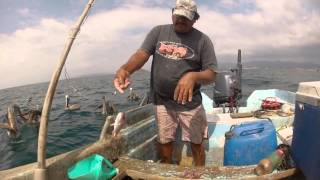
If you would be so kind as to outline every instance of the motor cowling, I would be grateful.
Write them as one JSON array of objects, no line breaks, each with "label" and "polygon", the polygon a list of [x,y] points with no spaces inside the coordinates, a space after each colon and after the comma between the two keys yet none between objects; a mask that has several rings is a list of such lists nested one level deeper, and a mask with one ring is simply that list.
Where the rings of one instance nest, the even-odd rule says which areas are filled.
[{"label": "motor cowling", "polygon": [[217,105],[226,103],[230,102],[230,99],[235,97],[233,96],[235,96],[238,89],[238,82],[237,78],[233,73],[229,72],[219,72],[216,77],[216,79],[214,89],[214,100]]}]

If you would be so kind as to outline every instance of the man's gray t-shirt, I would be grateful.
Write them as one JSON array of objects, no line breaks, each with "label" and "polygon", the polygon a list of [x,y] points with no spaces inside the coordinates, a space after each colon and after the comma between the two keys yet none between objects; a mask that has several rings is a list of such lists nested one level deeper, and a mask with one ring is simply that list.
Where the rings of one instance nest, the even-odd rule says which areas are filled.
[{"label": "man's gray t-shirt", "polygon": [[181,110],[181,111],[193,109],[200,105],[202,100],[200,90],[200,84],[196,84],[194,88],[192,102],[188,102],[184,105],[180,104],[173,100],[175,88],[179,80],[185,73],[193,71],[197,72],[208,69],[216,71],[217,63],[213,45],[208,36],[194,28],[193,28],[191,32],[184,34],[176,33],[172,24],[167,25],[162,25],[154,27],[148,34],[141,47],[146,52],[153,56],[151,72],[150,94],[152,100],[155,105],[164,105],[175,110]]}]

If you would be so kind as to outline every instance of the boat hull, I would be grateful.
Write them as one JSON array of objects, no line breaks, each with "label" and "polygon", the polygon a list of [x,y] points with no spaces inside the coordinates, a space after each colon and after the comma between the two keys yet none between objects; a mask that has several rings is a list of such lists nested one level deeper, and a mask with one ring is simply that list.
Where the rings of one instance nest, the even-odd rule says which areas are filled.
[{"label": "boat hull", "polygon": [[[295,175],[299,172],[295,168],[282,171],[277,171],[267,175],[262,176],[258,176],[253,173],[254,166],[234,166],[222,167],[223,159],[224,133],[229,130],[232,125],[257,120],[254,118],[246,118],[232,119],[229,114],[223,114],[212,112],[207,112],[210,138],[204,142],[206,147],[206,167],[197,168],[192,166],[192,159],[187,146],[178,140],[175,144],[175,165],[158,163],[159,159],[156,148],[156,126],[152,104],[144,106],[125,112],[126,118],[126,124],[117,137],[111,137],[112,127],[104,126],[103,133],[98,141],[90,145],[47,159],[46,161],[49,179],[68,179],[67,174],[68,168],[79,161],[94,154],[100,154],[112,162],[121,171],[114,179],[121,179],[124,177],[129,176],[134,179],[183,179],[187,178],[206,179],[221,179],[225,178],[230,179],[280,179]],[[30,164],[6,170],[0,172],[1,179],[34,179],[34,174],[37,163]],[[273,121],[279,121],[279,119],[274,118]]]}]

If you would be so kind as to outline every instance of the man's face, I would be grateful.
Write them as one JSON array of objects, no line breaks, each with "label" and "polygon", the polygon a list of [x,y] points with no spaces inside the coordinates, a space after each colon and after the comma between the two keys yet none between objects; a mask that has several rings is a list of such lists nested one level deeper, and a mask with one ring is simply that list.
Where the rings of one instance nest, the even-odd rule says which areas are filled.
[{"label": "man's face", "polygon": [[175,31],[179,33],[186,33],[191,31],[192,29],[192,27],[195,22],[195,20],[192,20],[192,21],[187,18],[183,16],[176,15],[172,15],[172,19]]}]

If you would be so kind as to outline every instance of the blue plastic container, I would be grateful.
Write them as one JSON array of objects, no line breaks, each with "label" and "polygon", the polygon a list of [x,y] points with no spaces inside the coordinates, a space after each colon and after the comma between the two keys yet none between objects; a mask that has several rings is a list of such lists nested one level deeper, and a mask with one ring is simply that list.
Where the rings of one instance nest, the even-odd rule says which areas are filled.
[{"label": "blue plastic container", "polygon": [[295,116],[294,123],[292,145],[291,149],[293,158],[296,165],[303,173],[307,180],[319,180],[320,176],[320,139],[319,141],[320,133],[320,81],[317,82],[308,82],[300,83],[296,98]]},{"label": "blue plastic container", "polygon": [[276,149],[277,145],[276,132],[273,123],[268,120],[259,120],[244,124],[232,126],[230,130],[226,133],[226,137],[224,151],[224,166],[237,166],[258,164],[260,160],[266,157],[272,153]]}]

